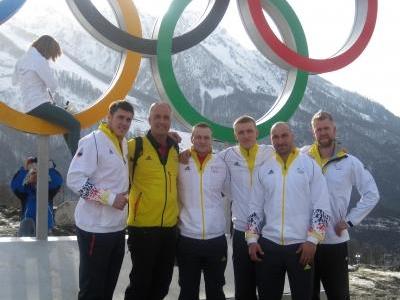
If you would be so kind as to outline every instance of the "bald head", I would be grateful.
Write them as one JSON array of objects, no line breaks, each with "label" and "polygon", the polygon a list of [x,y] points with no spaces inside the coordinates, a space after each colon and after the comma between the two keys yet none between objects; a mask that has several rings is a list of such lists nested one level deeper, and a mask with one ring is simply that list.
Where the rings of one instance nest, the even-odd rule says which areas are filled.
[{"label": "bald head", "polygon": [[284,129],[290,132],[292,132],[292,131],[289,124],[286,122],[277,122],[273,124],[270,130],[270,134],[272,137],[273,131],[280,130]]},{"label": "bald head", "polygon": [[171,123],[171,115],[172,111],[170,105],[166,103],[160,102],[156,102],[151,105],[149,111],[149,122],[152,135],[157,138],[162,139],[166,139],[168,133],[170,129]]},{"label": "bald head", "polygon": [[171,107],[168,103],[162,102],[156,102],[152,103],[149,109],[149,117],[153,111],[157,108],[159,107],[163,107],[164,109],[168,109],[171,113],[172,111]]},{"label": "bald head", "polygon": [[288,123],[284,122],[279,122],[274,124],[271,128],[270,135],[271,143],[278,154],[283,158],[287,158],[292,150],[294,149],[294,135]]}]

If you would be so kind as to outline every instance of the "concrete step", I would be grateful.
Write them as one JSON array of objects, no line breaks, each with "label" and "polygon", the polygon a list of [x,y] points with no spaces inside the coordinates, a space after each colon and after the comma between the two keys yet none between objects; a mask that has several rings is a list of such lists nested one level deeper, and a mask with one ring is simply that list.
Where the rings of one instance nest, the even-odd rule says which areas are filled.
[{"label": "concrete step", "polygon": [[[71,237],[49,237],[49,241],[38,241],[34,238],[0,238],[0,299],[25,300],[48,300],[55,299],[59,300],[63,299],[67,300],[76,299],[78,290],[78,279],[79,253],[75,235]],[[126,247],[126,253],[114,296],[115,300],[123,300],[124,291],[128,284],[131,267],[131,261],[129,253]],[[227,269],[225,273],[226,283],[224,290],[227,298],[233,299],[234,295],[234,290],[233,273],[231,255],[231,246],[229,241],[229,252]],[[178,270],[175,268],[169,293],[166,300],[174,300],[178,299],[179,292],[178,279]],[[288,282],[286,280],[285,289],[285,295],[284,299],[290,299]],[[200,295],[201,299],[205,299],[204,284],[202,279]]]}]

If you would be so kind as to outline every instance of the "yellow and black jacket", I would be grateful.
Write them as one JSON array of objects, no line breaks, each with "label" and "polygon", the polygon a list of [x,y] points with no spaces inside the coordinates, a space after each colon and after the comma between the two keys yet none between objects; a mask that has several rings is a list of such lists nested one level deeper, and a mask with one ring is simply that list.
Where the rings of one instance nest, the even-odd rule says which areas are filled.
[{"label": "yellow and black jacket", "polygon": [[[179,166],[178,159],[178,153],[176,145],[172,139],[168,138],[167,142],[168,150],[168,154],[163,160],[158,151],[159,145],[149,132],[145,137],[142,137],[142,151],[137,159],[132,178],[129,196],[129,203],[128,226],[141,227],[174,227],[177,223],[179,211],[178,207],[177,190],[177,179]],[[131,166],[137,141],[133,139],[128,142],[128,150]]]}]

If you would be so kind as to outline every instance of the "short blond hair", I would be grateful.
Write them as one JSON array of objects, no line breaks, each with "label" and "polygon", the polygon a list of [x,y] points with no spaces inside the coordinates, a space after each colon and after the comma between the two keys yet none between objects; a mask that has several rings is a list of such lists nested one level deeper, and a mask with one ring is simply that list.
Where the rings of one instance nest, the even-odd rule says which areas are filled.
[{"label": "short blond hair", "polygon": [[192,134],[193,132],[196,128],[209,128],[211,131],[211,129],[210,125],[204,122],[202,122],[195,124],[192,128]]},{"label": "short blond hair", "polygon": [[233,128],[234,128],[238,125],[236,124],[251,123],[256,127],[257,126],[256,123],[255,119],[252,117],[247,115],[243,115],[239,117],[233,122]]},{"label": "short blond hair", "polygon": [[327,112],[320,110],[314,114],[311,120],[311,124],[312,128],[314,128],[316,120],[317,121],[329,120],[334,123],[334,120],[331,114]]}]

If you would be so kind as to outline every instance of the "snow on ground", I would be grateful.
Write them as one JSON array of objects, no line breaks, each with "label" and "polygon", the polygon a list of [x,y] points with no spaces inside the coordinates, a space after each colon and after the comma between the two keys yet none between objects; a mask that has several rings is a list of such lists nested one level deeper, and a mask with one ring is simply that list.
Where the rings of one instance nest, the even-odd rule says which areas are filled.
[{"label": "snow on ground", "polygon": [[352,299],[400,299],[400,272],[396,271],[392,271],[384,268],[380,268],[369,266],[361,266],[354,272],[350,272],[350,291]]},{"label": "snow on ground", "polygon": [[367,121],[371,122],[373,121],[372,117],[366,114],[360,112],[359,115],[360,113],[361,118]]}]

